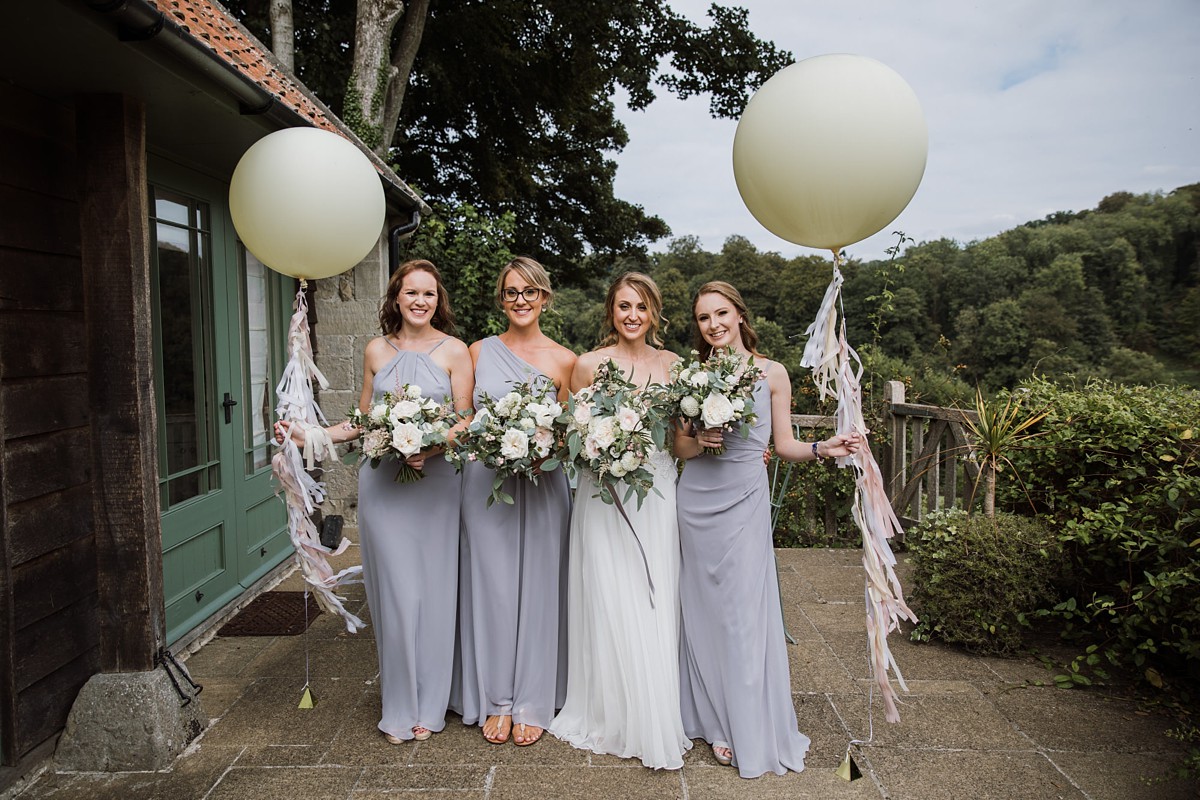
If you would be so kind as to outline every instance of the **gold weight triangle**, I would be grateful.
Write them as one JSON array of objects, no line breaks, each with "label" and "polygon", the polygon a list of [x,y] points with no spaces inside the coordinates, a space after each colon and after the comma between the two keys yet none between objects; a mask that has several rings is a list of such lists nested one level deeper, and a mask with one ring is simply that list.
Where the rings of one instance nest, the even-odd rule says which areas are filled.
[{"label": "gold weight triangle", "polygon": [[834,773],[848,783],[863,777],[856,763],[851,756],[848,748],[843,760]]},{"label": "gold weight triangle", "polygon": [[301,698],[299,703],[298,708],[303,709],[312,709],[316,704],[316,700],[312,692],[310,687],[306,684]]}]

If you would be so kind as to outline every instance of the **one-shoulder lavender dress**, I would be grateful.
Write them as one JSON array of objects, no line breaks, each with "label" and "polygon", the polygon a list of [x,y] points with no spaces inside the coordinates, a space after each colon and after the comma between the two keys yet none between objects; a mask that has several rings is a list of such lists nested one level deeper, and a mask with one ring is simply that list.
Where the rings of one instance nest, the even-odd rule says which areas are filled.
[{"label": "one-shoulder lavender dress", "polygon": [[729,746],[740,775],[748,779],[770,772],[802,771],[810,740],[798,731],[792,697],[771,530],[768,480],[762,457],[771,435],[770,392],[765,378],[755,386],[754,399],[758,420],[746,439],[737,432],[724,435],[725,454],[698,456],[687,461],[676,490],[682,557],[680,584],[682,620],[680,664],[682,717],[687,736]]},{"label": "one-shoulder lavender dress", "polygon": [[[399,466],[387,459],[374,468],[365,463],[359,470],[358,526],[365,587],[378,653],[382,707],[379,729],[403,740],[413,739],[412,727],[420,726],[436,732],[443,730],[450,694],[455,642],[455,615],[462,478],[449,463],[440,457],[427,459],[423,468],[426,478],[405,485],[394,481]],[[439,401],[452,395],[449,375],[433,361],[429,354],[448,339],[442,339],[428,352],[397,351],[392,360],[373,377],[372,396],[377,400],[407,384],[419,385],[424,395]]]},{"label": "one-shoulder lavender dress", "polygon": [[[571,498],[568,483],[561,469],[540,476],[536,485],[527,479],[509,477],[502,488],[514,498],[514,504],[486,504],[494,473],[477,461],[464,466],[460,551],[459,634],[451,707],[462,715],[464,723],[482,725],[490,715],[511,715],[513,723],[547,728],[566,693],[566,627],[565,594]],[[516,355],[496,336],[483,340],[475,372],[476,404],[484,391],[493,398],[503,396],[515,384],[534,378],[545,382],[551,379]]]}]

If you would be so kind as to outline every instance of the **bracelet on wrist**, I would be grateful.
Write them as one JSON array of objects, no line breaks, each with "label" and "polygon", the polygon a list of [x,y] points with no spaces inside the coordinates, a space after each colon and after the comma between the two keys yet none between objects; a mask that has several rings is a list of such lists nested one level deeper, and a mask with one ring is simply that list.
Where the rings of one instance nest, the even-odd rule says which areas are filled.
[{"label": "bracelet on wrist", "polygon": [[815,460],[821,460],[822,457],[819,451],[819,442],[813,442],[811,446],[812,452]]}]

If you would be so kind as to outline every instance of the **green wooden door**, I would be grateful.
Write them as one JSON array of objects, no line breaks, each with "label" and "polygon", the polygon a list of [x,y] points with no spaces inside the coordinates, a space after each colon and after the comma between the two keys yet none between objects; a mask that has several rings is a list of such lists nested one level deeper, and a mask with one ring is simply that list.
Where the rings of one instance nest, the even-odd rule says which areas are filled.
[{"label": "green wooden door", "polygon": [[150,216],[155,365],[164,582],[168,642],[173,642],[214,614],[290,553],[284,510],[271,485],[269,436],[275,383],[280,372],[286,317],[286,279],[266,269],[240,246],[227,212],[227,186],[161,159],[151,159]]}]

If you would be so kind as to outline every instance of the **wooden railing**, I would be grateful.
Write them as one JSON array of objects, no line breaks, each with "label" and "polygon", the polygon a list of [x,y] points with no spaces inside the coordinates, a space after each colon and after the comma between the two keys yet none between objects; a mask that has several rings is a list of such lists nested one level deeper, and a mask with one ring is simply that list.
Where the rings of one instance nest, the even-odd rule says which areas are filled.
[{"label": "wooden railing", "polygon": [[[905,529],[916,523],[926,514],[937,509],[967,506],[973,502],[979,466],[971,459],[964,419],[976,419],[973,411],[906,403],[904,383],[892,381],[885,384],[883,430],[872,438],[872,446],[893,508]],[[792,465],[773,458],[769,468],[773,529],[793,476]],[[792,425],[798,440],[813,440],[813,429],[834,429],[836,421],[832,416],[792,415]],[[814,512],[810,525],[823,525],[828,539],[835,534],[838,522],[826,503],[823,519],[818,520]],[[810,510],[820,504],[808,503]]]},{"label": "wooden railing", "polygon": [[942,508],[967,507],[974,499],[979,470],[977,463],[970,456],[971,451],[964,420],[977,418],[973,411],[906,403],[903,382],[891,381],[884,385],[885,410],[884,425],[886,435],[877,455],[885,486],[895,512],[906,528],[917,522],[928,512]]}]

